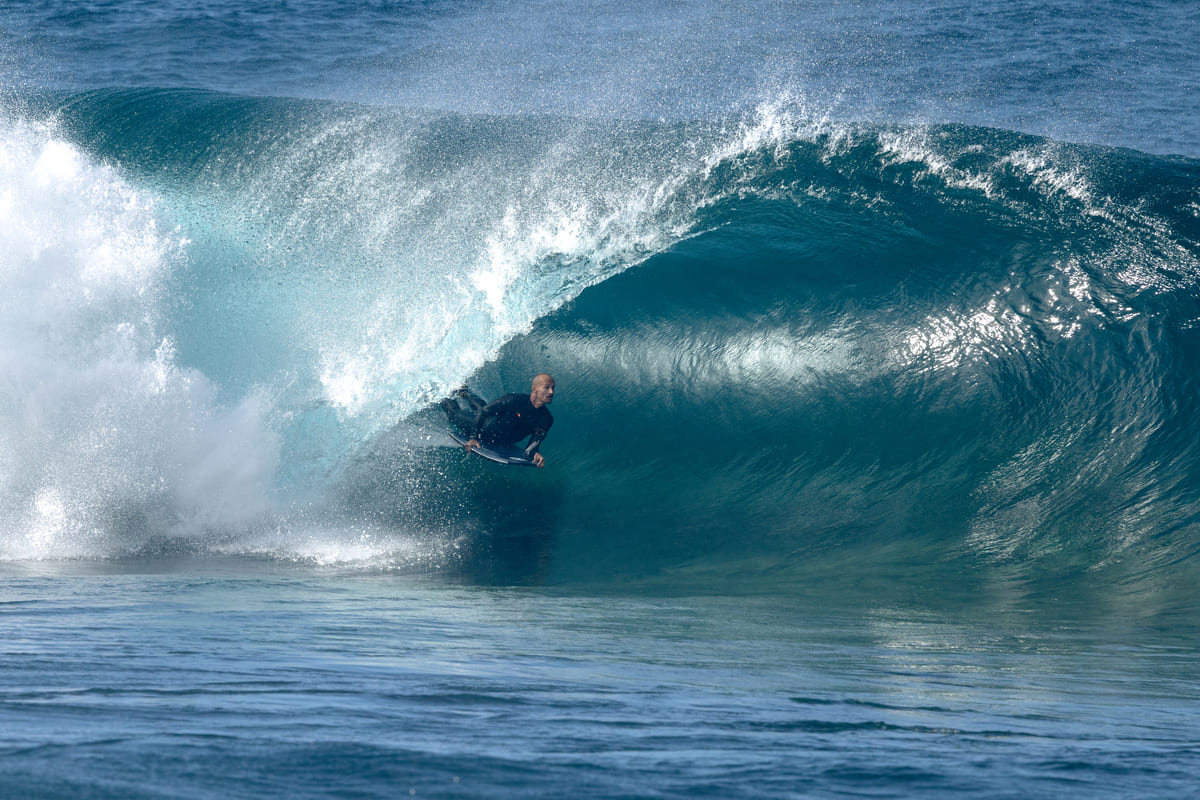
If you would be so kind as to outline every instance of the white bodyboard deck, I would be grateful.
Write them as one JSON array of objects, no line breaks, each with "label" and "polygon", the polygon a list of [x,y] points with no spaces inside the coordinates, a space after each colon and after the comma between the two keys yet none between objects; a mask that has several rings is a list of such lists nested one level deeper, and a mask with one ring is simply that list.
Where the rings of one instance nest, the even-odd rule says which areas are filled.
[{"label": "white bodyboard deck", "polygon": [[[535,466],[531,458],[526,455],[523,449],[517,446],[491,445],[480,445],[472,449],[472,452],[490,461],[501,464],[512,465]],[[452,430],[449,434],[451,438],[459,444],[465,446],[468,440]]]}]

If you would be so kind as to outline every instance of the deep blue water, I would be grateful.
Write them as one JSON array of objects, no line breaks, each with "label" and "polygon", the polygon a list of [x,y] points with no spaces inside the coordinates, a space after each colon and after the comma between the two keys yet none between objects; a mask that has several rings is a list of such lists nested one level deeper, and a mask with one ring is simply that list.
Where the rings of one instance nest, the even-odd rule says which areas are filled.
[{"label": "deep blue water", "polygon": [[[87,2],[6,3],[0,16],[0,492],[0,797],[677,797],[1186,796],[1199,769],[1197,553],[1200,549],[1200,427],[1194,422],[1200,354],[1200,12],[1188,3],[705,3],[697,4]],[[559,382],[545,470],[503,470],[450,447],[432,403],[465,381],[487,396],[523,389],[542,370]]]},{"label": "deep blue water", "polygon": [[781,599],[609,597],[439,585],[388,575],[353,574],[240,562],[110,571],[58,565],[5,569],[2,735],[6,797],[549,797],[1014,796],[1017,790],[1033,796],[1187,796],[1195,785],[1197,665],[1191,635],[1151,633],[1114,618],[1073,627],[1041,627],[1028,620],[865,607],[832,611]]}]

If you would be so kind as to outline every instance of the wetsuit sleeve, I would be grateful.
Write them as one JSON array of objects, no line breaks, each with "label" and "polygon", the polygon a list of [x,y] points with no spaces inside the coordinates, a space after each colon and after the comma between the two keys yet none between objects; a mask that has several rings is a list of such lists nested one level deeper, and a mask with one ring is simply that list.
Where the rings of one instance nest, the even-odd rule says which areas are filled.
[{"label": "wetsuit sleeve", "polygon": [[544,427],[536,427],[531,435],[529,443],[524,449],[525,455],[531,456],[538,451],[540,445],[544,439],[553,423],[553,418],[548,418],[545,422]]},{"label": "wetsuit sleeve", "polygon": [[489,419],[500,415],[500,414],[509,401],[509,397],[506,395],[482,407],[476,416],[472,434],[473,439],[480,440],[485,425]]},{"label": "wetsuit sleeve", "polygon": [[476,416],[471,435],[475,440],[480,440],[483,428],[488,418],[497,414],[497,410],[493,408],[494,404],[490,404],[480,409]]}]

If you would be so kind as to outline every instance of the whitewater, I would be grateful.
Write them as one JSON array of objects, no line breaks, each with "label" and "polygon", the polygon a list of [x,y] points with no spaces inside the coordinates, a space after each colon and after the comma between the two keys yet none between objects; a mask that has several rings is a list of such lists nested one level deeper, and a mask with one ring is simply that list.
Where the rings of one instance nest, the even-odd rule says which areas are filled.
[{"label": "whitewater", "polygon": [[[1200,348],[1200,112],[1195,102],[1200,14],[1186,4],[784,4],[363,3],[68,3],[34,0],[0,16],[0,663],[0,795],[16,797],[687,797],[1186,796],[1200,767],[1196,588],[1200,545],[1200,430],[1194,418]],[[558,380],[544,470],[502,469],[452,447],[436,402],[464,383],[488,397],[525,389],[539,371]]]}]

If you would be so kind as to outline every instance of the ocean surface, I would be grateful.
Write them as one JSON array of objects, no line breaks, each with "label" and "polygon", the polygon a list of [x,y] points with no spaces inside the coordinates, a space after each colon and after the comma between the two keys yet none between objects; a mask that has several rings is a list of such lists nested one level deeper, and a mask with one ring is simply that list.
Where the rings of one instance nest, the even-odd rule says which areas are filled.
[{"label": "ocean surface", "polygon": [[[1017,798],[1191,797],[1200,781],[1200,8],[1194,2],[553,2],[14,0],[0,3],[0,798]],[[524,389],[543,370],[558,380],[544,470],[497,467],[452,446],[435,402],[464,383],[487,397]]]}]

